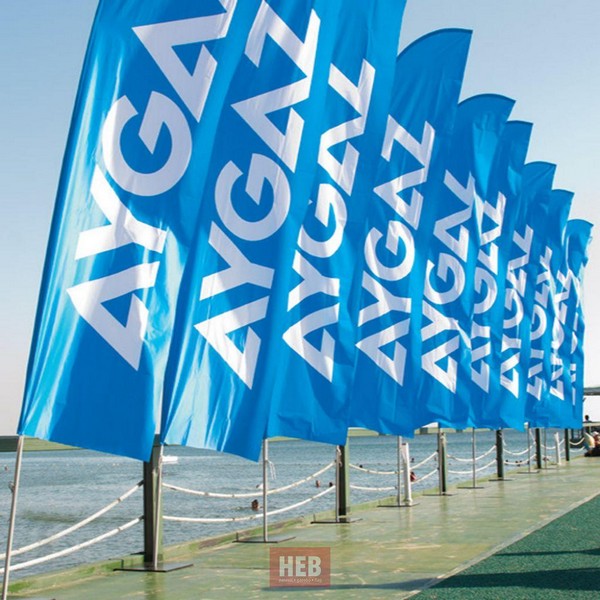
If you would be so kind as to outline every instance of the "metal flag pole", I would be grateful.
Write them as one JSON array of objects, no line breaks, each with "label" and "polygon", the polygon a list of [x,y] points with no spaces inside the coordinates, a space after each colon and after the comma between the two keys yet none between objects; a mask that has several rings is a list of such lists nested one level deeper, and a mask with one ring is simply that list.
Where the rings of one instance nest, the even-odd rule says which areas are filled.
[{"label": "metal flag pole", "polygon": [[262,467],[263,475],[263,491],[262,489],[263,497],[263,542],[268,543],[268,518],[267,514],[268,502],[268,467],[269,463],[268,450],[269,448],[267,439],[263,439],[263,463]]},{"label": "metal flag pole", "polygon": [[409,447],[408,443],[404,442],[402,444],[402,449],[404,468],[403,472],[404,474],[404,486],[405,496],[403,501],[403,505],[409,507],[413,506],[412,491],[411,487],[412,485],[411,481],[410,458],[410,454]]},{"label": "metal flag pole", "polygon": [[153,549],[153,560],[152,565],[154,571],[158,571],[159,565],[159,549],[161,536],[161,532],[160,530],[162,522],[162,508],[161,504],[162,500],[162,484],[163,462],[163,452],[164,446],[160,445],[159,451],[157,477],[156,480],[156,503],[155,526],[155,539]]},{"label": "metal flag pole", "polygon": [[402,437],[398,435],[397,440],[397,505],[400,506],[402,502],[402,484],[403,466],[406,468],[408,467],[403,465],[402,454]]},{"label": "metal flag pole", "polygon": [[472,488],[478,487],[476,485],[476,475],[477,471],[476,460],[476,435],[475,426],[472,429]]},{"label": "metal flag pole", "polygon": [[458,486],[462,489],[482,489],[483,486],[477,486],[477,466],[476,462],[477,460],[476,437],[476,430],[474,426],[472,429],[472,444],[471,442],[472,450],[472,481],[471,485],[467,486]]},{"label": "metal flag pole", "polygon": [[527,426],[527,445],[528,453],[527,451],[528,461],[528,473],[531,473],[531,464],[532,460],[531,453],[531,434],[529,424]]},{"label": "metal flag pole", "polygon": [[15,525],[18,493],[19,487],[24,440],[24,436],[20,434],[17,444],[15,470],[15,476],[12,489],[12,497],[8,536],[3,579],[2,600],[7,600],[9,580],[13,538]]}]

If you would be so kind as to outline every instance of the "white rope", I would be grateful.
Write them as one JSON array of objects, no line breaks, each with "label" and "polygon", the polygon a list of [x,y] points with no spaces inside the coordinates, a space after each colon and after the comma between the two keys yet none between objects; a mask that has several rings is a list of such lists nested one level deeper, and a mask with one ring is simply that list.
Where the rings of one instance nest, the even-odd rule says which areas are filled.
[{"label": "white rope", "polygon": [[[470,458],[467,458],[467,459],[454,456],[449,454],[448,457],[455,460],[459,462],[468,463],[472,463],[474,459]],[[490,449],[483,454],[475,458],[475,462],[476,462],[487,456],[492,452],[495,450],[496,446],[494,444]]]},{"label": "white rope", "polygon": [[468,475],[472,474],[472,470],[460,470],[460,471],[448,469],[448,473],[454,474],[457,475]]},{"label": "white rope", "polygon": [[369,474],[384,475],[397,475],[399,471],[380,471],[371,469],[367,469],[363,467],[358,465],[350,464],[350,468],[364,472],[371,473]]},{"label": "white rope", "polygon": [[476,469],[475,468],[475,472],[479,472],[487,469],[494,465],[496,462],[496,460],[493,460],[491,461],[485,465]]},{"label": "white rope", "polygon": [[424,481],[429,478],[438,473],[437,467],[436,469],[434,469],[427,474],[423,476],[419,477],[415,483],[419,483]]},{"label": "white rope", "polygon": [[387,487],[367,487],[350,484],[350,488],[352,489],[364,491],[375,491],[379,492],[382,491],[393,491],[397,489],[395,486]]},{"label": "white rope", "polygon": [[[168,521],[198,523],[215,523],[238,522],[248,521],[264,517],[262,513],[243,517],[209,518],[177,517],[175,516],[164,516],[163,519]],[[267,516],[271,516],[285,512],[297,508],[329,493],[336,488],[332,486],[317,494],[295,504],[279,509],[267,512]]]},{"label": "white rope", "polygon": [[[123,525],[90,540],[88,540],[75,546],[41,557],[25,562],[14,565],[10,567],[10,572],[24,569],[28,567],[43,563],[72,553],[100,542],[126,530],[130,528],[143,520],[143,516],[141,516],[128,522]],[[0,573],[4,573],[4,568],[0,568]]]},{"label": "white rope", "polygon": [[[38,548],[61,538],[71,533],[92,522],[109,511],[134,493],[143,485],[143,481],[141,481],[117,499],[95,513],[76,524],[60,532],[39,541],[12,551],[12,555],[19,555]],[[5,554],[0,554],[0,560],[5,559]]]},{"label": "white rope", "polygon": [[411,470],[415,470],[423,466],[428,462],[437,456],[437,451],[434,451],[433,453],[426,458],[420,462],[414,465],[411,465]]},{"label": "white rope", "polygon": [[[174,485],[173,484],[163,483],[163,487],[171,490],[198,496],[217,498],[248,498],[256,496],[256,491],[248,493],[222,493],[193,490]],[[267,491],[267,495],[276,494],[299,486],[313,479],[314,479],[333,467],[335,463],[331,462],[323,468],[309,476],[305,478],[288,485],[277,488],[270,489]]]},{"label": "white rope", "polygon": [[[452,470],[448,469],[448,472],[453,474],[460,475],[469,475],[473,473],[473,470],[460,471]],[[489,468],[490,467],[496,463],[495,459],[487,464],[475,469],[475,472],[479,472]]]},{"label": "white rope", "polygon": [[552,450],[556,450],[556,445],[551,445],[551,446],[543,444],[542,443],[542,447],[545,451]]},{"label": "white rope", "polygon": [[505,445],[504,450],[504,452],[512,456],[520,456],[526,454],[530,450],[527,448],[520,452],[514,452],[510,451]]},{"label": "white rope", "polygon": [[584,442],[584,438],[582,437],[578,442],[574,442],[571,440],[569,440],[571,448],[572,447],[574,447],[583,446]]}]

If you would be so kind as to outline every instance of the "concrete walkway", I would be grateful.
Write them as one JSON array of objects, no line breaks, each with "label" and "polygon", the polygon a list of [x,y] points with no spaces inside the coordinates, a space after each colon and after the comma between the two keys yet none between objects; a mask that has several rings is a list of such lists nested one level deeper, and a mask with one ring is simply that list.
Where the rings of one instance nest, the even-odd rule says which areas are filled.
[{"label": "concrete walkway", "polygon": [[[276,544],[251,544],[231,543],[195,551],[192,556],[173,556],[168,559],[193,561],[193,567],[167,573],[116,572],[47,589],[29,590],[28,595],[14,594],[13,598],[35,596],[60,600],[171,600],[253,598],[302,598],[353,599],[406,598],[440,580],[486,557],[571,510],[600,492],[600,459],[578,458],[571,462],[536,473],[510,474],[508,481],[483,481],[481,489],[451,489],[451,496],[424,495],[415,497],[417,504],[410,508],[370,508],[356,511],[353,516],[360,520],[347,524],[303,524],[288,528],[285,533],[296,537],[292,540]],[[312,546],[331,548],[331,584],[329,588],[269,588],[269,553],[272,548]]]}]

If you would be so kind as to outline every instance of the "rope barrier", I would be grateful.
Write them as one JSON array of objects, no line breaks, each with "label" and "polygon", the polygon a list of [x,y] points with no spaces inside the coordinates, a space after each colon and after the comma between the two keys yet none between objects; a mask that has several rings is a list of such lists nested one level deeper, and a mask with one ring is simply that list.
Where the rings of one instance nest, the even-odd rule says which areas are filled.
[{"label": "rope barrier", "polygon": [[[163,519],[167,521],[197,523],[215,523],[240,522],[253,520],[264,517],[262,513],[259,514],[241,517],[204,518],[204,517],[197,518],[191,517],[164,516]],[[271,516],[289,511],[295,509],[329,493],[336,488],[332,486],[325,490],[295,504],[279,509],[267,512],[267,516]]]},{"label": "rope barrier", "polygon": [[350,468],[364,472],[371,473],[369,474],[384,475],[397,475],[398,471],[397,470],[391,471],[380,471],[371,469],[367,469],[363,467],[358,465],[350,464]]},{"label": "rope barrier", "polygon": [[[464,471],[460,471],[452,470],[448,469],[448,472],[453,474],[462,475],[469,475],[473,473],[473,470]],[[487,464],[474,470],[476,471],[474,472],[479,472],[489,468],[496,463],[495,459]]]},{"label": "rope barrier", "polygon": [[414,483],[419,483],[424,481],[429,478],[438,473],[437,467],[436,469],[434,469],[425,475],[418,478],[418,480]]},{"label": "rope barrier", "polygon": [[[348,465],[353,469],[371,474],[380,475],[398,475],[398,471],[382,471],[370,469],[365,468],[359,465],[352,464]],[[411,465],[411,469],[415,470],[423,466],[432,459],[436,457],[437,453],[435,450],[434,452],[420,462],[414,465]]]},{"label": "rope barrier", "polygon": [[[173,484],[163,483],[164,488],[192,495],[205,497],[218,498],[236,498],[240,499],[254,497],[256,496],[256,491],[245,493],[222,493],[193,490],[174,485]],[[268,495],[280,493],[301,485],[321,475],[333,467],[335,463],[331,462],[323,468],[309,476],[305,478],[288,485],[277,488],[269,489],[266,494]]]},{"label": "rope barrier", "polygon": [[573,449],[573,447],[583,446],[584,442],[584,438],[581,438],[578,442],[574,442],[571,440],[569,440],[570,444],[570,445]]},{"label": "rope barrier", "polygon": [[433,453],[426,458],[420,462],[416,464],[411,466],[413,470],[415,470],[423,466],[428,462],[433,459],[437,457],[437,451],[434,451]]},{"label": "rope barrier", "polygon": [[[68,548],[55,552],[51,554],[14,565],[10,567],[10,572],[21,570],[39,564],[67,555],[105,540],[132,527],[143,520],[143,515],[130,521],[119,527],[113,529],[97,537]],[[0,568],[0,574],[4,573],[4,568]]]},{"label": "rope barrier", "polygon": [[[470,458],[467,458],[467,459],[454,456],[455,455],[448,454],[448,457],[455,460],[459,462],[472,463],[474,459]],[[487,456],[495,450],[495,445],[493,445],[490,449],[483,454],[475,458],[475,462],[476,462]]]},{"label": "rope barrier", "polygon": [[504,450],[504,452],[512,456],[521,456],[528,453],[529,451],[529,449],[525,448],[523,451],[519,452],[513,452],[507,449],[505,445]]},{"label": "rope barrier", "polygon": [[[12,551],[12,556],[23,554],[57,540],[71,533],[92,522],[109,511],[122,502],[144,485],[142,480],[139,483],[105,507],[81,521],[66,529],[53,535],[39,541]],[[0,554],[0,560],[5,559],[5,554]]]},{"label": "rope barrier", "polygon": [[397,489],[397,487],[396,486],[386,487],[369,487],[359,486],[352,484],[350,484],[349,488],[362,491],[375,491],[379,492],[384,491],[393,491]]}]

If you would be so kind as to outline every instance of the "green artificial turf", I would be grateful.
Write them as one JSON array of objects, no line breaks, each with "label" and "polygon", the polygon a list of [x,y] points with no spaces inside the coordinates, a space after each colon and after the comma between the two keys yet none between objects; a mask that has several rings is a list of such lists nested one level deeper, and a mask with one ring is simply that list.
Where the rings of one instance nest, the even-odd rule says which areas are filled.
[{"label": "green artificial turf", "polygon": [[418,600],[470,600],[502,600],[543,598],[547,600],[581,598],[600,599],[600,495],[486,559],[414,597]]}]

